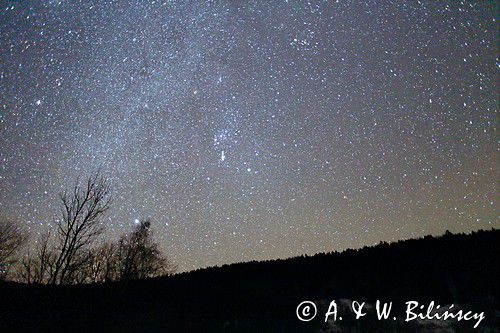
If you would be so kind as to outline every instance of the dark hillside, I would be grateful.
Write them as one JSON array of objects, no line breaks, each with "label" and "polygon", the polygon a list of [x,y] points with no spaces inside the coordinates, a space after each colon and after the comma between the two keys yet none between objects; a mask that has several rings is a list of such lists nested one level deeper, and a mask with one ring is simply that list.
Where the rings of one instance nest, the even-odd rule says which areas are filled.
[{"label": "dark hillside", "polygon": [[[324,324],[324,315],[331,300],[359,300],[372,304],[378,299],[384,302],[393,301],[398,321],[376,321],[373,315],[354,322],[352,313],[343,309],[345,320],[335,322],[342,330],[354,329],[358,331],[423,331],[436,328],[444,323],[404,323],[404,302],[411,300],[426,302],[434,301],[442,305],[451,304],[472,310],[485,311],[486,318],[478,328],[495,330],[498,325],[498,298],[500,230],[478,232],[468,235],[445,235],[438,238],[428,237],[356,250],[265,262],[251,262],[201,270],[165,278],[101,285],[69,286],[31,286],[9,283],[0,284],[0,332],[23,331],[37,332],[44,331],[90,332],[95,331],[123,332],[127,331],[190,332],[223,331],[240,332],[252,331],[261,332],[329,331],[333,323]],[[318,308],[318,316],[310,322],[300,322],[296,316],[296,306],[304,300],[314,301]],[[459,331],[472,331],[473,321],[457,323],[449,320],[444,328]]]}]

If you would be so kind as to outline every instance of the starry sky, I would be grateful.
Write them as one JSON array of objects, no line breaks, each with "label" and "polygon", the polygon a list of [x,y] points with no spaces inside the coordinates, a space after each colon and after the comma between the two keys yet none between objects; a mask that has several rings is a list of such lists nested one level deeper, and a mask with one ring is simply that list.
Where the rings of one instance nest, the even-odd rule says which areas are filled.
[{"label": "starry sky", "polygon": [[151,218],[157,241],[182,271],[233,262],[279,258],[350,248],[450,231],[461,232],[499,227],[496,185],[498,180],[496,123],[498,59],[495,2],[425,1],[226,1],[65,0],[17,1],[0,1],[0,211],[36,235],[49,228],[59,208],[58,193],[98,169],[112,181],[114,203],[105,218],[109,238],[132,230],[138,219]]}]

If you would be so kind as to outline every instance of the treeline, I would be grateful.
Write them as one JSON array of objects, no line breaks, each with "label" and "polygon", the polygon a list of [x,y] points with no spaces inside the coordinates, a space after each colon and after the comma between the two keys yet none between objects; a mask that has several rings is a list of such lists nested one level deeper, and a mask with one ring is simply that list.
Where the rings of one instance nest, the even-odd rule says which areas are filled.
[{"label": "treeline", "polygon": [[103,236],[105,230],[104,215],[111,206],[111,187],[109,181],[98,173],[89,177],[85,183],[77,182],[70,192],[66,191],[60,194],[61,210],[51,229],[36,239],[36,246],[19,259],[20,249],[27,244],[29,237],[17,226],[7,219],[0,220],[0,280],[9,279],[30,284],[55,284],[53,285],[96,283],[140,279],[172,274],[176,268],[163,253],[153,238],[150,220],[140,221],[132,233],[123,235],[115,242],[106,241]]},{"label": "treeline", "polygon": [[[329,253],[263,262],[251,262],[227,265],[150,279],[139,280],[122,283],[80,285],[69,288],[54,288],[50,286],[12,283],[0,283],[0,332],[103,332],[353,332],[470,332],[474,330],[470,322],[447,321],[443,327],[432,321],[404,322],[404,306],[406,301],[413,300],[423,304],[433,301],[442,306],[455,304],[455,308],[462,308],[479,312],[484,311],[486,317],[478,331],[497,332],[498,323],[500,229],[455,235],[449,233],[437,238],[430,236],[415,240],[402,241],[338,253]],[[374,306],[376,300],[393,303],[392,312],[399,320],[377,320],[374,307],[370,307],[369,315],[357,321],[348,309],[342,309],[342,321],[324,323],[325,315],[332,300],[356,300]],[[304,300],[312,301],[317,305],[318,315],[310,322],[298,321],[295,308]]]}]

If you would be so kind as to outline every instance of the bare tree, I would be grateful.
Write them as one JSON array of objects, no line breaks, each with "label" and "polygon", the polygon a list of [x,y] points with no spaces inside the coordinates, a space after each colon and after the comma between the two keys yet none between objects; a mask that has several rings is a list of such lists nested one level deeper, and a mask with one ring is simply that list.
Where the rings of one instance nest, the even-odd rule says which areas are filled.
[{"label": "bare tree", "polygon": [[12,221],[5,218],[1,218],[0,223],[0,280],[5,279],[12,266],[16,260],[16,256],[19,250],[25,241],[25,237]]},{"label": "bare tree", "polygon": [[106,243],[98,248],[98,258],[101,265],[94,265],[95,268],[99,267],[99,277],[98,281],[105,282],[118,280],[118,270],[117,253],[118,245],[115,243]]},{"label": "bare tree", "polygon": [[116,255],[117,253],[117,244],[109,242],[105,242],[99,246],[92,249],[90,255],[91,258],[84,273],[85,277],[84,283],[100,283],[118,280]]},{"label": "bare tree", "polygon": [[119,280],[128,280],[146,278],[175,273],[176,268],[162,253],[157,243],[153,241],[150,221],[141,221],[132,234],[120,238],[117,249],[118,277]]},{"label": "bare tree", "polygon": [[71,279],[76,283],[101,283],[106,282],[139,279],[172,274],[177,269],[162,253],[158,245],[153,239],[149,221],[142,221],[131,234],[122,236],[116,243],[110,242],[103,243],[99,246],[88,249],[86,265],[75,271],[76,275]]},{"label": "bare tree", "polygon": [[71,284],[79,281],[79,271],[86,268],[92,258],[90,249],[92,245],[103,231],[102,215],[108,210],[110,202],[110,187],[109,182],[98,174],[88,177],[86,184],[82,185],[77,182],[74,187],[71,193],[66,192],[62,193],[60,197],[62,205],[61,217],[55,222],[57,227],[55,237],[55,260],[49,283],[54,284]]},{"label": "bare tree", "polygon": [[44,284],[49,283],[54,271],[56,256],[55,252],[50,246],[50,233],[48,232],[42,234],[36,242],[36,248],[34,254],[29,253],[21,260],[17,270],[16,278],[18,281],[30,284],[34,283],[39,284]]},{"label": "bare tree", "polygon": [[11,268],[16,261],[16,257],[20,249],[25,243],[27,239],[26,234],[19,229],[14,223],[13,221],[8,219],[4,217],[0,217],[0,280],[4,280],[11,269]]},{"label": "bare tree", "polygon": [[123,235],[117,243],[105,242],[100,245],[96,244],[104,229],[102,218],[103,214],[108,210],[110,203],[110,187],[107,180],[97,174],[88,178],[85,184],[76,183],[72,191],[62,193],[60,197],[62,205],[60,217],[55,221],[56,227],[52,234],[48,233],[44,234],[38,239],[35,251],[24,258],[20,263],[17,273],[17,280],[27,283],[54,284],[71,284],[94,283],[138,279],[172,274],[177,269],[162,253],[158,245],[153,239],[149,221],[142,221],[130,235]]}]

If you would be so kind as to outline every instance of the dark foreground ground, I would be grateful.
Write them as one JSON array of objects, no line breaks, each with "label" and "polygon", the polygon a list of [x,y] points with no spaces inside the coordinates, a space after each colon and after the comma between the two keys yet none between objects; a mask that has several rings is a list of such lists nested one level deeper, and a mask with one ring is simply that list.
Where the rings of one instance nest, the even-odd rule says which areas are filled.
[{"label": "dark foreground ground", "polygon": [[[339,331],[362,332],[419,332],[430,331],[453,332],[499,332],[499,299],[498,295],[500,230],[478,232],[470,235],[448,235],[438,238],[426,238],[343,252],[268,262],[252,262],[202,270],[164,278],[115,284],[59,287],[49,286],[29,286],[11,283],[0,284],[0,332],[209,332],[334,332]],[[484,312],[486,317],[474,331],[474,321],[418,321],[405,322],[405,302],[412,300],[427,304],[432,301],[446,308],[451,304],[463,309]],[[318,309],[316,318],[308,322],[298,321],[296,314],[297,305],[305,300],[313,301]],[[386,302],[393,301],[391,319],[378,321],[373,306],[377,299]],[[367,316],[355,321],[350,306],[352,300],[366,302]],[[337,301],[339,314],[344,320],[324,322],[325,314],[332,299]]]}]

